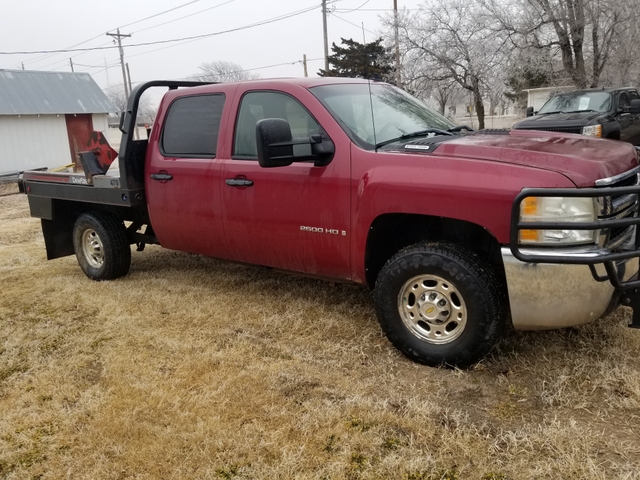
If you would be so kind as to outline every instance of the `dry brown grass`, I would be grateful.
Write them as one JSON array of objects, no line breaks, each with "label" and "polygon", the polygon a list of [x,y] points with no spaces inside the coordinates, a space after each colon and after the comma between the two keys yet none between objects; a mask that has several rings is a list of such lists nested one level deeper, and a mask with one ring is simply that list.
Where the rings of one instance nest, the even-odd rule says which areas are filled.
[{"label": "dry brown grass", "polygon": [[622,311],[591,325],[557,332],[511,333],[487,359],[468,372],[426,368],[406,360],[383,338],[375,319],[369,292],[359,287],[330,284],[156,248],[133,254],[132,272],[121,280],[98,283],[87,280],[72,257],[47,262],[37,219],[30,219],[25,195],[13,195],[5,185],[0,194],[0,478],[277,479],[585,479],[640,478],[640,332],[626,328],[628,312]]}]

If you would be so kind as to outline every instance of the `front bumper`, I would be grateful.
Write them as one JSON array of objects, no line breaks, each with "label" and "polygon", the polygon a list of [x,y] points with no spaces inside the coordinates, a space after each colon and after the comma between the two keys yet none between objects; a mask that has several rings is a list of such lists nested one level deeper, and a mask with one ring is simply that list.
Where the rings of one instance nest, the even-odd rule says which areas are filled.
[{"label": "front bumper", "polygon": [[[536,330],[568,327],[586,323],[597,319],[611,308],[615,308],[620,300],[611,281],[596,281],[588,265],[559,263],[531,263],[518,260],[509,247],[502,247],[501,252],[505,270],[512,321],[515,328],[521,330]],[[618,279],[623,281],[635,280],[640,264],[638,256],[617,262],[616,269]],[[603,265],[596,265],[595,270],[601,277],[606,275]],[[559,255],[564,256],[562,251],[557,251]],[[583,255],[588,256],[588,252],[584,250]]]},{"label": "front bumper", "polygon": [[[638,275],[640,252],[640,237],[637,233],[640,223],[638,198],[640,194],[640,166],[613,177],[597,180],[595,188],[557,189],[525,189],[516,196],[512,210],[510,246],[502,250],[514,325],[521,329],[539,329],[571,326],[595,320],[621,303],[633,308],[631,327],[640,328],[640,282]],[[599,208],[596,221],[580,222],[525,222],[520,219],[521,203],[529,196],[594,198]],[[592,230],[598,232],[598,244],[582,247],[551,248],[547,247],[529,247],[519,244],[520,230]]]}]

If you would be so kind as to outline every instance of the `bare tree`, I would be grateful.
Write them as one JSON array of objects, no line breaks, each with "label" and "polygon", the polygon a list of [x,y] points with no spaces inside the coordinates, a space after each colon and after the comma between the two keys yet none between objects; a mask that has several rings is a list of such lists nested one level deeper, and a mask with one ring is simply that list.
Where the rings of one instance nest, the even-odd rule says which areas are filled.
[{"label": "bare tree", "polygon": [[637,60],[638,40],[640,37],[640,12],[636,5],[627,2],[620,16],[622,19],[623,27],[617,29],[615,45],[609,50],[608,59],[604,68],[601,74],[600,81],[601,85],[617,86],[640,85],[640,64]]},{"label": "bare tree", "polygon": [[255,79],[259,78],[259,75],[243,69],[243,67],[233,62],[218,60],[206,63],[204,63],[198,67],[201,72],[190,77],[190,79],[202,81],[217,82],[232,82]]},{"label": "bare tree", "polygon": [[118,112],[122,112],[125,111],[128,99],[125,94],[121,86],[113,86],[108,88],[104,91],[111,104],[115,107]]},{"label": "bare tree", "polygon": [[[485,92],[489,102],[488,116],[493,116],[497,113],[502,115],[505,103],[504,96],[506,86],[502,78],[488,79]],[[501,106],[503,107],[498,113],[497,110]]]},{"label": "bare tree", "polygon": [[444,80],[442,81],[437,81],[432,83],[431,93],[434,99],[437,103],[439,112],[444,116],[447,105],[451,105],[457,92],[456,86],[457,86],[456,82],[449,80]]},{"label": "bare tree", "polygon": [[597,86],[624,24],[629,21],[629,16],[625,14],[629,6],[637,0],[480,0],[499,24],[498,31],[502,34],[508,34],[514,46],[523,49],[542,49],[558,54],[563,70],[574,85],[579,88],[593,87]]},{"label": "bare tree", "polygon": [[471,94],[480,129],[484,128],[484,108],[483,97],[487,79],[501,75],[499,67],[504,61],[506,40],[496,33],[494,19],[483,10],[475,0],[450,0],[445,10],[437,0],[428,0],[421,9],[420,15],[410,18],[406,15],[402,17],[401,31],[402,41],[407,52],[405,56],[407,62],[416,61],[430,70],[429,76],[432,81],[453,81]]},{"label": "bare tree", "polygon": [[[154,122],[157,112],[157,107],[154,107],[147,96],[143,94],[139,102],[138,108],[137,123],[142,124],[142,123],[151,124]],[[126,108],[128,99],[125,95],[121,86],[113,86],[106,89],[105,93],[111,104],[116,108],[118,112],[123,112]]]}]

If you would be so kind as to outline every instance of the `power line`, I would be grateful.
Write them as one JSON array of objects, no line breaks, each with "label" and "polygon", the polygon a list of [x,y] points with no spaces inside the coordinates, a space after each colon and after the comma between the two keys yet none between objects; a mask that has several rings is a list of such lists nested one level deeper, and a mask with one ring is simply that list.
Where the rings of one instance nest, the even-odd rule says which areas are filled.
[{"label": "power line", "polygon": [[224,2],[202,10],[197,11],[187,15],[174,19],[155,25],[139,30],[137,30],[133,33],[139,34],[138,33],[169,24],[201,13],[220,7],[229,3],[231,3],[236,0],[228,0]]},{"label": "power line", "polygon": [[200,1],[202,0],[192,0],[180,5],[156,14],[151,15],[142,19],[117,27],[118,28],[123,28],[154,18],[165,14],[179,9]]},{"label": "power line", "polygon": [[[196,38],[194,39],[189,39],[181,42],[174,45],[170,45],[134,54],[127,57],[131,58],[152,53],[174,47],[200,40],[202,38]],[[311,7],[311,8],[303,11],[297,12],[292,13],[298,14],[305,13],[312,10],[318,7]],[[250,28],[255,25],[250,25],[245,28]],[[295,15],[290,15],[285,18],[288,18]],[[225,31],[220,33],[226,33]],[[246,27],[241,27],[244,28]],[[99,73],[101,72],[96,72]]]},{"label": "power line", "polygon": [[[363,7],[367,4],[368,4],[370,0],[366,0],[364,3],[354,9],[345,10],[347,9],[345,9],[341,10],[341,13],[349,13],[360,10]],[[339,11],[336,9],[334,9],[334,11]]]},{"label": "power line", "polygon": [[378,35],[377,33],[370,30],[366,29],[360,25],[358,25],[343,18],[339,16],[334,13],[332,13],[332,16],[339,19],[340,20],[358,28],[366,31],[372,34],[377,36]]},{"label": "power line", "polygon": [[[359,12],[363,12],[367,11],[372,12],[392,12],[395,10],[392,8],[360,8],[354,9],[349,10],[345,9],[334,9],[333,12],[345,13],[349,13],[358,10]],[[402,11],[408,11],[406,12],[416,11],[420,11],[420,8],[412,8],[414,9],[406,8],[402,8]]]},{"label": "power line", "polygon": [[[295,60],[297,61],[286,62],[275,64],[268,65],[233,71],[232,73],[240,73],[264,69],[288,65],[295,65],[303,62],[301,60]],[[205,77],[205,75],[193,75],[191,76],[178,78],[177,80],[196,80],[201,79]],[[321,61],[325,59],[322,57],[318,57],[320,58],[307,59],[307,62],[316,61]],[[124,83],[119,83],[108,86],[112,88],[122,87]],[[136,85],[143,82],[137,81],[132,81],[132,84]],[[120,64],[116,64],[108,67],[109,68]]]},{"label": "power line", "polygon": [[[91,69],[100,68],[104,69],[105,65],[89,65],[78,63],[77,62],[73,64],[76,66],[78,66]],[[110,65],[111,66],[115,66],[119,65],[119,62],[117,62]]]},{"label": "power line", "polygon": [[[122,25],[111,30],[122,28],[139,23],[187,6],[202,0],[192,0],[188,2],[158,13],[153,15],[148,16],[130,23],[128,24]],[[64,47],[67,49],[73,49],[73,48],[87,43],[91,41],[102,37],[106,31],[100,34],[83,41],[75,44],[69,47]],[[33,59],[30,63],[35,63],[44,60],[53,56],[57,53],[67,53],[65,52],[51,52],[53,53],[44,56],[40,58]],[[54,65],[61,62],[57,62],[48,65]],[[46,66],[40,68],[48,68]],[[92,51],[89,49],[85,51]],[[77,55],[72,58],[74,58],[79,55]],[[233,1],[235,0],[228,0]]]},{"label": "power line", "polygon": [[[62,60],[58,60],[40,67],[39,68],[38,66],[39,70],[43,70],[47,69],[52,66],[67,62],[67,58]],[[83,52],[72,56],[73,60],[80,56],[91,52]],[[107,42],[100,45],[99,46],[111,45],[112,43],[111,41],[107,41]],[[46,57],[45,58],[56,56],[58,54],[53,54]],[[34,63],[36,62],[32,62],[30,63]]]},{"label": "power line", "polygon": [[[226,30],[180,38],[155,41],[128,45],[128,47],[137,47],[178,42],[200,39],[224,34],[243,30],[272,23],[297,16],[319,8],[319,5],[311,7],[276,17],[251,24]],[[12,52],[0,51],[0,55],[15,55],[20,54],[24,55],[39,54],[59,53],[82,52],[100,50],[107,50],[117,48],[117,46],[100,47],[73,49],[43,50],[37,51],[22,51]]]},{"label": "power line", "polygon": [[[236,70],[230,73],[241,73],[270,68],[281,66],[290,65],[294,65],[302,63],[302,59],[290,62],[286,62],[275,64],[258,67],[255,67],[246,69]],[[187,77],[180,78],[183,80],[190,79],[204,79],[209,75],[204,74],[202,75],[194,75]],[[307,59],[307,62],[324,60],[324,57],[319,57],[321,58]]]}]

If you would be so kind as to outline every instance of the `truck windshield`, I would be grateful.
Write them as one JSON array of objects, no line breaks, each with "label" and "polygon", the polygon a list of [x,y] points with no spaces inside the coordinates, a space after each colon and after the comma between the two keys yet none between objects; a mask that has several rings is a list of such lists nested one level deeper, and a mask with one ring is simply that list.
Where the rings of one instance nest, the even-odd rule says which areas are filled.
[{"label": "truck windshield", "polygon": [[[353,141],[362,148],[373,151],[376,146],[396,138],[431,129],[447,131],[456,125],[425,105],[420,101],[397,88],[387,84],[373,83],[358,83],[356,84],[341,84],[320,86],[311,88],[311,92],[318,98],[340,124]],[[434,135],[433,131],[424,135]]]},{"label": "truck windshield", "polygon": [[585,111],[598,112],[605,112],[609,110],[611,106],[611,94],[607,92],[597,91],[595,92],[572,92],[559,94],[550,99],[538,112],[538,114],[559,113],[573,113]]}]

